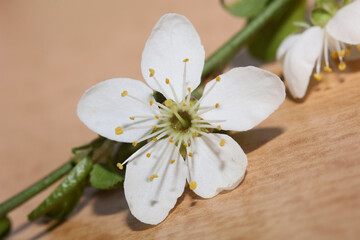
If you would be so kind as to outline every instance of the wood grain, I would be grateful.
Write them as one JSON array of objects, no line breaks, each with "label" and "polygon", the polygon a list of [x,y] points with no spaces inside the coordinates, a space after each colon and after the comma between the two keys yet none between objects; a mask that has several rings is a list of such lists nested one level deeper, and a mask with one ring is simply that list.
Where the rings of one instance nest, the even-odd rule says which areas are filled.
[{"label": "wood grain", "polygon": [[[149,226],[141,223],[131,216],[122,191],[99,191],[88,188],[78,207],[67,221],[57,226],[43,220],[27,224],[26,215],[49,193],[49,189],[10,214],[14,227],[10,239],[358,239],[360,234],[360,71],[360,61],[350,64],[346,72],[327,74],[323,82],[313,85],[305,101],[296,102],[288,97],[280,109],[253,130],[232,134],[247,154],[249,161],[246,177],[242,184],[235,189],[208,200],[201,199],[188,190],[184,194],[166,220],[158,226]],[[206,24],[197,13],[205,1],[184,1],[184,5],[159,1],[153,13],[143,10],[131,19],[131,13],[136,12],[136,2],[123,7],[121,20],[116,14],[121,5],[115,1],[108,1],[99,8],[95,1],[89,1],[87,10],[81,11],[84,1],[77,1],[73,6],[63,2],[38,1],[33,5],[25,5],[15,1],[1,1],[0,6],[0,30],[7,33],[0,38],[0,47],[4,50],[0,56],[1,84],[0,105],[2,110],[0,136],[0,183],[0,200],[6,199],[61,164],[70,155],[69,148],[91,139],[94,135],[77,120],[75,110],[78,99],[84,90],[98,81],[115,76],[133,76],[140,79],[140,53],[152,26],[163,11],[175,11],[184,13],[193,21],[201,36],[206,49],[212,51],[234,33],[243,22],[225,15],[215,1],[207,6],[208,18]],[[281,72],[280,64],[265,65],[265,68],[277,73]],[[118,25],[126,16],[134,22]],[[80,12],[83,19],[74,26],[74,22]],[[127,42],[122,42],[125,37],[118,33],[127,33]],[[90,21],[94,28],[84,29]],[[102,36],[93,33],[102,30]],[[74,41],[67,37],[72,34]],[[48,35],[44,30],[51,30]],[[62,34],[57,36],[56,30]],[[118,26],[121,31],[115,31]]]}]

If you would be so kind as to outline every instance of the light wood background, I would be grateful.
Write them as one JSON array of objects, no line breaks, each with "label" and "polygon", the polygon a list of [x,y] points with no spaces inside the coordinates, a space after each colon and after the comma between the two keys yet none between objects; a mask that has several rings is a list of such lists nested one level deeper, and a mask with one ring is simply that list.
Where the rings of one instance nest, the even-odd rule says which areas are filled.
[{"label": "light wood background", "polygon": [[[65,223],[55,227],[53,222],[39,221],[28,224],[26,216],[52,189],[45,191],[10,214],[13,224],[11,239],[359,239],[360,227],[360,62],[353,62],[345,72],[326,75],[325,80],[311,89],[305,102],[295,102],[288,98],[279,110],[253,130],[233,135],[248,155],[249,163],[246,177],[243,183],[233,191],[222,194],[210,200],[203,200],[188,191],[180,198],[176,207],[162,224],[152,227],[141,223],[131,216],[122,191],[99,191],[89,188],[77,209]],[[237,31],[245,22],[228,15],[222,10],[217,1],[165,1],[89,1],[81,0],[69,1],[47,0],[25,1],[3,0],[0,4],[0,165],[0,202],[13,195],[66,161],[70,154],[71,147],[87,142],[95,136],[76,118],[76,104],[84,91],[95,83],[113,77],[130,77],[140,79],[140,57],[145,42],[153,26],[161,15],[168,12],[177,12],[185,15],[192,21],[199,33],[208,55]],[[276,74],[282,72],[278,64],[265,66]]]}]

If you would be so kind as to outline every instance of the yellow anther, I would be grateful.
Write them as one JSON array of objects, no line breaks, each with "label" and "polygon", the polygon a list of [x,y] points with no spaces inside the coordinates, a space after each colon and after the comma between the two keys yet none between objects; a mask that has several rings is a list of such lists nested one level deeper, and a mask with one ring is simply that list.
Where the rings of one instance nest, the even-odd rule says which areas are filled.
[{"label": "yellow anther", "polygon": [[328,73],[332,72],[332,68],[331,68],[328,66],[324,66],[324,71],[326,72],[330,72]]},{"label": "yellow anther", "polygon": [[190,60],[187,58],[182,61],[184,62],[188,62]]},{"label": "yellow anther", "polygon": [[197,186],[197,183],[195,181],[191,181],[190,184],[190,186],[189,186],[191,190],[195,190]]},{"label": "yellow anther", "polygon": [[135,140],[132,144],[134,147],[137,146],[137,142]]},{"label": "yellow anther", "polygon": [[122,92],[121,95],[123,97],[124,97],[129,94],[128,93],[126,90]]},{"label": "yellow anther", "polygon": [[215,106],[215,108],[218,108],[219,107],[219,103],[216,103]]},{"label": "yellow anther", "polygon": [[184,145],[186,147],[188,147],[187,143],[184,142],[183,146]]},{"label": "yellow anther", "polygon": [[170,82],[170,81],[167,77],[165,80],[166,85],[167,84],[171,83]]},{"label": "yellow anther", "polygon": [[154,131],[155,130],[157,129],[157,126],[154,126],[152,127]]},{"label": "yellow anther", "polygon": [[316,73],[313,74],[314,78],[318,81],[321,81],[323,78],[323,74],[321,73],[318,74]]},{"label": "yellow anther", "polygon": [[159,119],[159,116],[157,115],[154,116],[156,117],[154,118]]},{"label": "yellow anther", "polygon": [[153,138],[153,141],[158,141],[158,139],[157,138]]},{"label": "yellow anther", "polygon": [[333,59],[337,59],[338,57],[338,53],[336,52],[332,52],[331,55]]},{"label": "yellow anther", "polygon": [[185,103],[183,103],[182,106],[186,107],[188,105]]},{"label": "yellow anther", "polygon": [[172,143],[174,142],[172,138],[170,138],[169,142]]},{"label": "yellow anther", "polygon": [[173,105],[173,101],[171,99],[167,99],[164,103],[165,103],[165,106],[172,106]]},{"label": "yellow anther", "polygon": [[222,79],[218,76],[215,78],[217,82],[218,82]]},{"label": "yellow anther", "polygon": [[146,157],[150,158],[151,154],[149,152],[148,154],[147,152]]},{"label": "yellow anther", "polygon": [[120,135],[124,132],[123,131],[121,127],[116,127],[115,129],[115,133],[116,135]]},{"label": "yellow anther", "polygon": [[135,117],[130,117],[131,120],[135,120]]},{"label": "yellow anther", "polygon": [[193,153],[189,152],[188,156],[191,157],[193,157]]},{"label": "yellow anther", "polygon": [[343,57],[345,56],[345,50],[344,49],[338,52],[338,56]]},{"label": "yellow anther", "polygon": [[154,178],[158,178],[158,175],[154,174],[150,177],[150,181],[153,181]]},{"label": "yellow anther", "polygon": [[118,169],[123,170],[123,165],[121,163],[117,163],[117,165],[116,165]]},{"label": "yellow anther", "polygon": [[201,117],[199,116],[196,117],[197,120],[201,120]]},{"label": "yellow anther", "polygon": [[193,107],[193,103],[188,104],[191,106],[189,107]]},{"label": "yellow anther", "polygon": [[217,128],[218,131],[222,131],[220,130],[222,129],[220,125],[218,125]]},{"label": "yellow anther", "polygon": [[175,161],[176,160],[171,160],[170,162],[172,165]]},{"label": "yellow anther", "polygon": [[349,56],[350,56],[350,48],[348,46],[346,49],[346,55]]},{"label": "yellow anther", "polygon": [[342,71],[346,69],[346,63],[344,62],[340,62],[338,66],[339,70]]},{"label": "yellow anther", "polygon": [[191,88],[189,87],[187,88],[188,92],[191,92]]},{"label": "yellow anther", "polygon": [[154,100],[150,100],[149,102],[150,106],[152,106],[154,102],[152,101]]},{"label": "yellow anther", "polygon": [[358,45],[356,46],[357,50],[359,50],[360,52],[360,45]]},{"label": "yellow anther", "polygon": [[195,136],[198,136],[199,134],[196,130],[194,133]]},{"label": "yellow anther", "polygon": [[155,70],[151,68],[149,70],[150,75],[149,73],[149,77],[153,77],[155,73]]},{"label": "yellow anther", "polygon": [[224,140],[226,139],[222,139],[220,142],[220,146],[223,147],[224,146],[226,141]]}]

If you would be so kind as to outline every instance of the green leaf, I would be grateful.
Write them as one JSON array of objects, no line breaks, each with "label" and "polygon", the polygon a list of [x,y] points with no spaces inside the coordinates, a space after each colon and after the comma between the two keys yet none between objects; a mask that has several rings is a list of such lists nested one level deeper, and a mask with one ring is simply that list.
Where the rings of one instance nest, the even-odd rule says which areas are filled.
[{"label": "green leaf", "polygon": [[238,0],[233,3],[229,4],[225,4],[225,0],[220,0],[222,6],[230,13],[235,16],[239,17],[243,17],[247,18],[254,17],[264,10],[265,7],[268,0]]},{"label": "green leaf", "polygon": [[305,20],[306,12],[306,0],[293,0],[290,5],[286,5],[287,7],[282,8],[280,12],[274,16],[266,23],[264,27],[260,29],[256,35],[249,41],[248,48],[249,52],[255,57],[264,61],[270,62],[274,60],[276,56],[276,51],[280,44],[287,36],[300,30],[300,27],[294,25],[293,22],[303,21]]},{"label": "green leaf", "polygon": [[7,216],[3,216],[5,217],[0,218],[0,239],[4,238],[10,231],[11,227],[11,223],[9,218]]},{"label": "green leaf", "polygon": [[94,187],[98,189],[104,189],[104,190],[117,188],[121,186],[123,182],[124,178],[124,177],[112,171],[101,164],[95,164],[93,167],[92,171],[90,173],[90,184]]},{"label": "green leaf", "polygon": [[319,26],[324,27],[327,23],[332,17],[332,15],[328,12],[321,8],[315,8],[311,13],[311,21],[312,21],[314,25],[318,25]]},{"label": "green leaf", "polygon": [[61,201],[63,201],[66,196],[74,191],[81,186],[83,182],[87,177],[89,173],[92,168],[92,161],[88,158],[84,158],[74,167],[63,181],[39,206],[28,215],[29,220],[32,221],[44,215],[54,209],[57,205],[61,206]]}]

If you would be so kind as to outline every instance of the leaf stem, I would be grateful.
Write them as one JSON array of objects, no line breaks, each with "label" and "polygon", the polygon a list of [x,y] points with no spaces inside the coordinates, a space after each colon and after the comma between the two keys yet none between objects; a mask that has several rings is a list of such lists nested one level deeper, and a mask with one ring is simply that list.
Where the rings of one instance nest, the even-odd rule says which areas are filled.
[{"label": "leaf stem", "polygon": [[51,185],[59,179],[70,171],[73,167],[73,161],[69,161],[64,164],[49,174],[45,177],[29,187],[11,198],[6,201],[0,205],[0,216],[4,216],[4,215],[20,205]]},{"label": "leaf stem", "polygon": [[270,19],[277,13],[279,9],[283,8],[287,3],[291,2],[291,0],[274,0],[268,5],[264,11],[251,21],[242,29],[237,33],[206,60],[203,71],[202,76],[202,81],[209,77],[213,74],[217,74],[223,70],[227,64],[234,56],[240,49],[243,45],[247,43],[252,36],[257,33],[260,28]]}]

